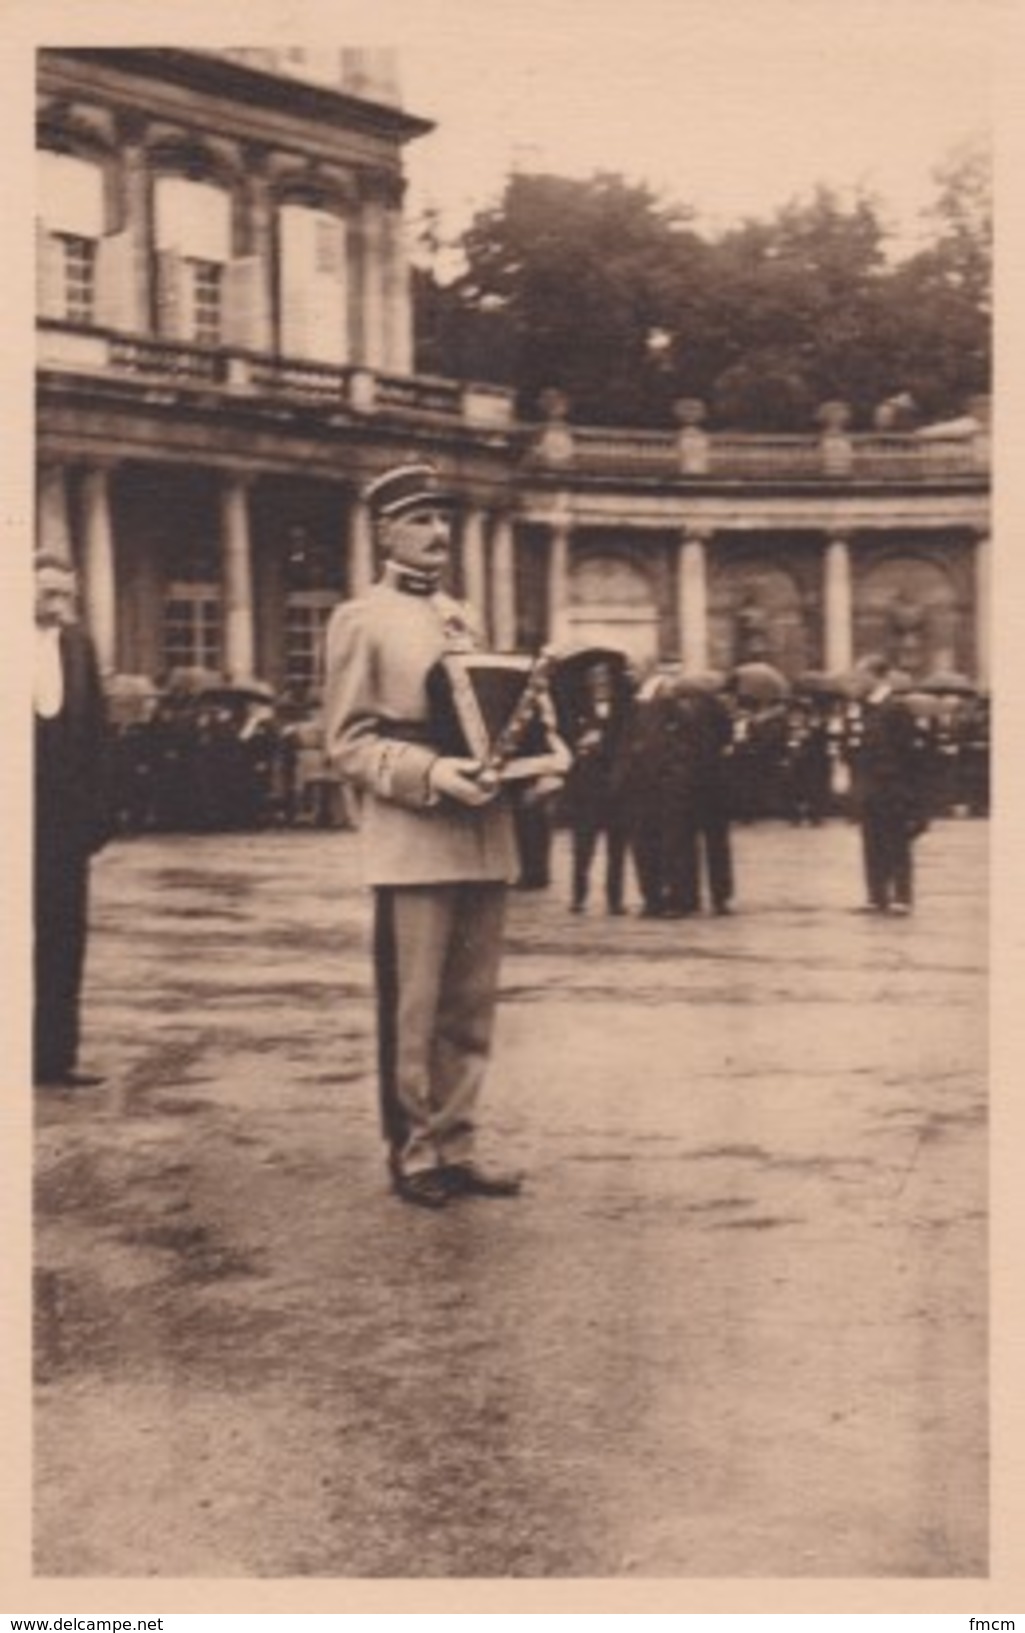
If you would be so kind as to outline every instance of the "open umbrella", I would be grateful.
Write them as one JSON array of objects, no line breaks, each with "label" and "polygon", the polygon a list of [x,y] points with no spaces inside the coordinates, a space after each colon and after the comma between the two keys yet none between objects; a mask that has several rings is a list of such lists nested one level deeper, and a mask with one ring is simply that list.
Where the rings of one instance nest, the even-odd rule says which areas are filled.
[{"label": "open umbrella", "polygon": [[562,732],[571,732],[571,723],[580,712],[586,709],[589,692],[589,678],[595,669],[603,667],[610,673],[612,698],[616,707],[623,707],[628,701],[632,691],[626,654],[620,649],[597,646],[589,646],[572,649],[558,659],[551,679],[550,688]]},{"label": "open umbrella", "polygon": [[738,696],[753,702],[766,703],[780,701],[789,694],[790,686],[785,676],[772,665],[761,661],[752,661],[738,665],[732,672],[732,684]]},{"label": "open umbrella", "polygon": [[921,683],[918,689],[926,693],[955,696],[974,696],[977,689],[967,676],[953,671],[938,671]]},{"label": "open umbrella", "polygon": [[944,704],[942,698],[919,689],[915,689],[902,695],[902,702],[917,719],[934,719],[944,714]]},{"label": "open umbrella", "polygon": [[665,685],[670,694],[683,696],[698,694],[709,694],[721,691],[726,686],[726,676],[723,672],[715,670],[693,672],[679,672],[666,679]]},{"label": "open umbrella", "polygon": [[254,678],[247,677],[229,682],[218,682],[211,690],[235,696],[240,696],[268,703],[274,703],[276,696],[274,689],[270,684]]},{"label": "open umbrella", "polygon": [[886,660],[875,654],[866,654],[856,661],[853,671],[847,677],[849,696],[857,700],[864,699],[882,680],[894,692],[903,694],[912,690],[915,684],[911,675],[904,671],[889,666]]},{"label": "open umbrella", "polygon": [[217,672],[198,666],[183,666],[172,669],[167,680],[167,691],[179,695],[191,695],[220,688],[225,685],[223,677]]},{"label": "open umbrella", "polygon": [[108,721],[115,726],[127,726],[147,722],[151,717],[160,692],[149,676],[139,674],[117,673],[108,677],[104,684],[104,691]]},{"label": "open umbrella", "polygon": [[794,692],[805,697],[828,699],[846,698],[850,691],[849,677],[842,674],[823,671],[810,670],[799,675],[793,683]]}]

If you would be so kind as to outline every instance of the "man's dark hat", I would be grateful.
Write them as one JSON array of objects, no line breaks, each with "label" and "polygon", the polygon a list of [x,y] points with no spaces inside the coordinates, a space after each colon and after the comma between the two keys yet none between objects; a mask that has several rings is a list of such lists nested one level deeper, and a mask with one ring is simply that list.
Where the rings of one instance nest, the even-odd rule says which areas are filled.
[{"label": "man's dark hat", "polygon": [[436,466],[426,462],[404,464],[391,468],[378,477],[365,488],[364,495],[374,517],[389,519],[418,508],[452,509],[456,503],[454,494],[442,488]]}]

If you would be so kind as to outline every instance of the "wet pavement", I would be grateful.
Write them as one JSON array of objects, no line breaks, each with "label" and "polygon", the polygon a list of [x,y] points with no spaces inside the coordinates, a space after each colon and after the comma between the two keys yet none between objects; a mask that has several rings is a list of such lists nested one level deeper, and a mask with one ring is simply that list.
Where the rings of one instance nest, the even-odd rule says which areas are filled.
[{"label": "wet pavement", "polygon": [[737,915],[662,922],[567,913],[567,850],[560,837],[551,891],[513,894],[496,1054],[480,1120],[487,1152],[529,1174],[519,1200],[467,1199],[434,1216],[388,1196],[376,1121],[368,898],[360,884],[356,836],[326,831],[120,840],[96,862],[82,1062],[107,1072],[101,1089],[36,1094],[35,1572],[48,1577],[952,1577],[986,1573],[986,824],[939,822],[918,847],[920,906],[911,920],[861,916],[857,832],[842,821],[814,831],[767,823],[737,832]]}]

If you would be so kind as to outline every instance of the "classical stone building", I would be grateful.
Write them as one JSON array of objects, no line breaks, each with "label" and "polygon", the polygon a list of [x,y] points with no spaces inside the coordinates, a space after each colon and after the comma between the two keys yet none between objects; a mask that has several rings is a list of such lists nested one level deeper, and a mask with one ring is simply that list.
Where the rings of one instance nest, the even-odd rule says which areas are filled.
[{"label": "classical stone building", "polygon": [[806,438],[705,434],[698,404],[682,404],[679,432],[600,431],[571,425],[557,397],[544,427],[517,424],[508,391],[416,375],[402,211],[404,145],[432,128],[400,106],[389,55],[372,51],[42,50],[38,76],[38,534],[80,564],[89,620],[106,670],[161,675],[194,664],[299,688],[318,684],[322,625],[338,597],[358,593],[374,575],[373,548],[360,489],[393,459],[429,454],[460,493],[456,586],[484,608],[499,647],[533,647],[548,638],[612,641],[641,661],[678,656],[692,670],[763,655],[788,670],[846,667],[860,653],[885,647],[916,674],[953,667],[987,678],[989,470],[983,422],[932,439],[892,432],[848,436],[838,409]]}]

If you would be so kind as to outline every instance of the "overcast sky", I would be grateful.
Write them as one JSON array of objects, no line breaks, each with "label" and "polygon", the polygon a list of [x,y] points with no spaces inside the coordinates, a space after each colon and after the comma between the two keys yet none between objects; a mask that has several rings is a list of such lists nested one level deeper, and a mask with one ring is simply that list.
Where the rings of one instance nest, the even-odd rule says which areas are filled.
[{"label": "overcast sky", "polygon": [[604,168],[647,181],[667,197],[696,206],[709,230],[749,214],[764,215],[823,181],[842,192],[862,186],[879,196],[886,216],[906,241],[931,193],[930,171],[957,142],[989,132],[992,114],[991,80],[1006,0],[615,0],[378,0],[372,9],[344,5],[335,14],[339,33],[397,44],[405,105],[438,121],[436,132],[407,149],[411,213],[436,204],[454,230],[463,226],[474,208],[496,197],[509,170],[541,168],[582,177]]}]

